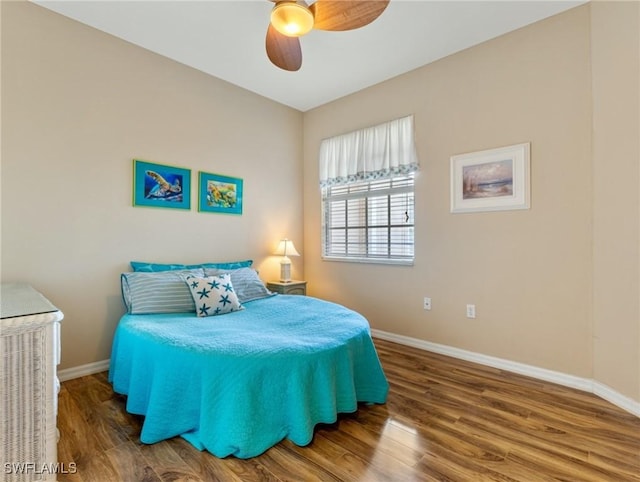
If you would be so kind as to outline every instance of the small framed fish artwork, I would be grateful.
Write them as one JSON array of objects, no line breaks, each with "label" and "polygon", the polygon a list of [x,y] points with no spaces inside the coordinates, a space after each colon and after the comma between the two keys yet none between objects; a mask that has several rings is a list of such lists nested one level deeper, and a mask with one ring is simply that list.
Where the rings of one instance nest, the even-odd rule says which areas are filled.
[{"label": "small framed fish artwork", "polygon": [[190,210],[191,196],[191,170],[134,159],[133,180],[133,206],[142,206]]},{"label": "small framed fish artwork", "polygon": [[199,211],[206,212],[233,214],[241,215],[243,208],[243,180],[238,178],[208,173],[199,171]]}]

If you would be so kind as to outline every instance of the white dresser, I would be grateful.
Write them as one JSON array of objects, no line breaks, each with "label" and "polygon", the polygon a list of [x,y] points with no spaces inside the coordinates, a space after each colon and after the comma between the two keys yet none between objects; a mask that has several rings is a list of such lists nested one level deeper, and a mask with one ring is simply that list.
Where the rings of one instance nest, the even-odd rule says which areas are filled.
[{"label": "white dresser", "polygon": [[57,462],[57,443],[58,435],[56,426],[57,400],[60,385],[56,373],[60,358],[60,346],[59,327],[64,314],[41,294],[29,285],[21,283],[1,283],[0,288],[0,460],[0,481],[47,481],[56,480]]}]

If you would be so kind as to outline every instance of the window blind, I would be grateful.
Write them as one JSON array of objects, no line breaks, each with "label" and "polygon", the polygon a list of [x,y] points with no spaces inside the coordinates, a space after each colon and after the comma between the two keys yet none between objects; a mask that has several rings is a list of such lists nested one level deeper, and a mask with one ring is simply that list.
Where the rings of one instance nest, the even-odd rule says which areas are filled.
[{"label": "window blind", "polygon": [[401,263],[410,263],[414,259],[414,175],[410,175],[382,180],[357,182],[345,185],[331,186],[324,189],[323,203],[324,209],[324,256],[330,258],[340,258],[356,260],[395,261]]}]

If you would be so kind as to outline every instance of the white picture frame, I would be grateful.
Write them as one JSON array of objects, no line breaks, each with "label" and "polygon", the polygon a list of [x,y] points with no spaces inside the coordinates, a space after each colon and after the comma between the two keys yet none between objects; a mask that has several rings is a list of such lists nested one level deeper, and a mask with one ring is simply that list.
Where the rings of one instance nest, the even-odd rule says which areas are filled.
[{"label": "white picture frame", "polygon": [[450,161],[450,172],[451,184],[450,189],[451,213],[462,213],[491,211],[530,209],[530,143],[522,143],[509,146],[463,154],[451,156]]}]

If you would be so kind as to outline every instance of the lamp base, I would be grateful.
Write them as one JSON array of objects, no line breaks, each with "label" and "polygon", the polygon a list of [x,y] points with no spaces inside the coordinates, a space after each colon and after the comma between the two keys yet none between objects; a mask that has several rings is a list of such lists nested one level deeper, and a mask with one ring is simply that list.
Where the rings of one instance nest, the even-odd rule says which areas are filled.
[{"label": "lamp base", "polygon": [[287,258],[286,258],[281,261],[281,266],[280,281],[284,283],[288,283],[291,282],[291,264],[289,259]]}]

